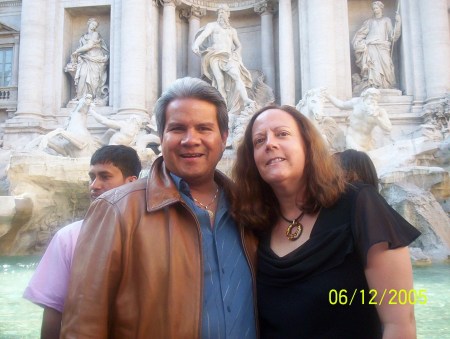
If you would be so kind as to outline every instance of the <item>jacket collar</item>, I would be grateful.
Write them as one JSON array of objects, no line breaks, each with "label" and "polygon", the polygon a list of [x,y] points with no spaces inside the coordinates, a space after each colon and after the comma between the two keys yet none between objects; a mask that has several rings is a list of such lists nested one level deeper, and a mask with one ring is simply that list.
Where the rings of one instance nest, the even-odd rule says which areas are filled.
[{"label": "jacket collar", "polygon": [[[162,156],[160,156],[152,164],[147,180],[146,199],[147,207],[147,211],[150,212],[157,210],[169,205],[182,201],[182,198],[165,165]],[[224,189],[225,193],[228,198],[230,197],[230,190],[231,180],[222,173],[216,170],[214,175],[216,181],[222,189]]]}]

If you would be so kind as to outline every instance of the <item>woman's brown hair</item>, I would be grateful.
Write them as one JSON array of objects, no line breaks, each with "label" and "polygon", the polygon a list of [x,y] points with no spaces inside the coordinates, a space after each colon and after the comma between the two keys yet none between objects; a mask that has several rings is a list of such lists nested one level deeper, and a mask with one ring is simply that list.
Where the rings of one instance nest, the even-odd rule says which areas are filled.
[{"label": "woman's brown hair", "polygon": [[236,159],[232,171],[232,177],[235,182],[232,203],[232,213],[237,222],[245,226],[261,232],[270,230],[275,223],[280,214],[280,208],[276,197],[271,188],[261,177],[254,161],[252,133],[252,129],[255,121],[260,114],[270,109],[280,109],[293,117],[297,124],[305,147],[305,167],[304,171],[305,193],[302,205],[298,206],[307,213],[315,213],[322,207],[331,207],[345,190],[345,183],[341,168],[331,155],[327,145],[321,134],[309,119],[291,106],[286,105],[280,106],[271,105],[263,108],[256,112],[249,121],[243,138],[237,150]]}]

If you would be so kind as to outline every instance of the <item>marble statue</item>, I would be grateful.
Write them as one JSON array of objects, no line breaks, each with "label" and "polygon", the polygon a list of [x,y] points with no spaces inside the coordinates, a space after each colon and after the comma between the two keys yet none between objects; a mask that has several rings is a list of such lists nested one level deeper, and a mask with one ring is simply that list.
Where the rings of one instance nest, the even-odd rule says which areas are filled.
[{"label": "marble statue", "polygon": [[360,69],[361,85],[363,89],[373,87],[373,88],[386,89],[394,88],[395,84],[395,74],[392,59],[392,54],[393,44],[399,39],[401,32],[401,19],[398,11],[396,14],[394,28],[390,18],[383,16],[383,10],[384,6],[381,1],[375,1],[371,4],[374,16],[364,22],[362,26],[355,34],[352,42],[356,59],[356,64]]},{"label": "marble statue", "polygon": [[137,136],[141,128],[142,123],[142,119],[137,116],[133,115],[125,120],[115,120],[107,118],[93,110],[90,111],[92,115],[100,124],[104,125],[109,128],[105,133],[102,138],[102,143],[106,145],[119,145],[132,146],[135,142]]},{"label": "marble statue", "polygon": [[244,106],[242,110],[233,112],[229,112],[229,135],[227,141],[227,148],[236,149],[244,134],[248,122],[258,108],[274,104],[275,100],[275,97],[271,88],[264,82],[265,78],[264,74],[260,71],[256,70],[249,70],[253,80],[252,87],[248,89],[248,96],[254,101],[252,104]]},{"label": "marble statue", "polygon": [[345,150],[345,137],[343,132],[334,119],[324,114],[324,106],[326,99],[326,89],[322,87],[309,90],[305,93],[304,97],[300,100],[296,106],[296,109],[311,120],[321,132],[332,152],[337,152]]},{"label": "marble statue", "polygon": [[241,44],[238,37],[237,32],[229,23],[229,10],[227,5],[220,5],[218,9],[218,15],[217,22],[212,22],[203,27],[197,32],[195,41],[192,46],[192,51],[202,57],[202,72],[212,83],[219,91],[226,100],[228,111],[234,111],[239,110],[241,99],[245,107],[251,105],[255,102],[249,98],[246,87],[250,88],[252,84],[251,74],[243,64],[241,56]]},{"label": "marble statue", "polygon": [[346,101],[342,101],[327,93],[325,95],[326,97],[332,104],[341,109],[348,110],[352,109],[352,112],[349,116],[349,125],[346,137],[346,148],[350,148],[362,151],[368,151],[375,148],[372,135],[373,129],[377,126],[386,132],[390,132],[392,128],[391,122],[385,109],[381,108],[378,104],[380,97],[380,91],[375,88],[368,88],[362,92],[360,97],[356,97]]},{"label": "marble statue", "polygon": [[[156,135],[156,131],[152,130],[150,125],[143,127],[143,118],[136,115],[132,115],[126,119],[122,120],[115,120],[105,117],[94,110],[89,111],[95,119],[101,124],[109,128],[102,137],[100,141],[102,145],[125,145],[135,148],[143,164],[151,163],[151,162],[156,156],[154,148],[160,146],[160,138]],[[150,129],[150,133],[146,132]],[[148,147],[149,143],[152,147]]]},{"label": "marble statue", "polygon": [[107,73],[107,69],[109,58],[109,51],[107,46],[100,33],[96,31],[99,24],[96,18],[90,18],[87,23],[89,31],[82,35],[79,41],[79,47],[71,54],[71,60],[66,67],[65,71],[70,73],[73,77],[76,90],[76,96],[73,101],[79,101],[84,95],[90,93],[93,97],[96,105],[103,106],[107,105],[108,101]]},{"label": "marble statue", "polygon": [[[56,129],[44,135],[39,137],[38,150],[43,151],[47,148],[51,149],[58,154],[63,156],[75,158],[82,157],[89,157],[100,145],[92,136],[87,127],[87,119],[88,113],[92,110],[93,102],[93,98],[91,94],[86,94],[78,103],[71,113],[64,127]],[[29,144],[28,148],[32,148],[37,142],[33,141]]]}]

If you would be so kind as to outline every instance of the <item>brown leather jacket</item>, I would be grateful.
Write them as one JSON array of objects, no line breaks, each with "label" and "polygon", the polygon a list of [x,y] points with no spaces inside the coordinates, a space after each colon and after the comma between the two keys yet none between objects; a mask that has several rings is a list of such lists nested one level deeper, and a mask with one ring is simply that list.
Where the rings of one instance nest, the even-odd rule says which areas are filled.
[{"label": "brown leather jacket", "polygon": [[[198,220],[183,201],[166,168],[161,157],[153,163],[148,177],[108,192],[93,202],[86,216],[78,241],[74,257],[69,291],[64,308],[61,338],[147,338],[199,338],[201,330],[203,271],[200,228]],[[257,240],[247,231],[241,230],[245,253],[250,265],[254,286]],[[229,178],[217,171],[215,180],[227,193],[230,184]]]}]

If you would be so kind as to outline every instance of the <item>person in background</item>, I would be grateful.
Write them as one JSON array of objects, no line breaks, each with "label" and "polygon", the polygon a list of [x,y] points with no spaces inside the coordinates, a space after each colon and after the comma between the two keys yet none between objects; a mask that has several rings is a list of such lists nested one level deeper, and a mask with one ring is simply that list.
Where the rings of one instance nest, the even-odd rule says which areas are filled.
[{"label": "person in background", "polygon": [[351,149],[347,149],[347,150],[340,152],[335,153],[334,155],[337,159],[344,170],[345,174],[346,181],[350,183],[355,182],[360,182],[371,185],[377,190],[379,189],[378,182],[378,177],[377,172],[375,166],[372,161],[368,154],[364,152]]},{"label": "person in background", "polygon": [[291,106],[268,106],[256,112],[249,122],[242,142],[238,149],[232,176],[235,181],[232,210],[236,220],[258,233],[260,239],[258,252],[257,293],[260,330],[261,338],[415,338],[416,334],[413,303],[401,304],[394,292],[413,290],[412,269],[407,245],[421,234],[394,210],[372,186],[363,184],[346,185],[341,168],[330,153],[320,133],[308,119]]},{"label": "person in background", "polygon": [[103,195],[92,204],[85,219],[76,250],[69,291],[63,315],[62,338],[111,338],[256,338],[254,276],[257,242],[252,233],[237,227],[229,212],[231,181],[223,174],[215,169],[225,149],[228,132],[228,117],[226,103],[217,89],[200,79],[184,78],[175,81],[156,102],[154,112],[161,141],[162,155],[154,161],[146,180],[142,179],[118,192]]},{"label": "person in background", "polygon": [[[41,332],[41,339],[59,338],[61,325],[62,313],[69,283],[69,277],[74,251],[83,221],[79,220],[60,229],[54,236],[48,246],[36,270],[24,292],[23,297],[34,303],[38,304],[44,308]],[[89,174],[90,180],[89,187],[92,201],[105,192],[122,185],[136,180],[141,170],[140,160],[135,150],[130,147],[118,145],[105,146],[97,150],[91,157]]]}]

